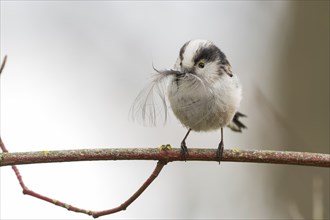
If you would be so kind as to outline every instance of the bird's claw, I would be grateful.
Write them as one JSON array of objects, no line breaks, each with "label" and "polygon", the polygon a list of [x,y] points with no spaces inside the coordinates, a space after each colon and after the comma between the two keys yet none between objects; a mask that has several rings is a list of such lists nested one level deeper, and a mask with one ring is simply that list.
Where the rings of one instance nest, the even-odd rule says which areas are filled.
[{"label": "bird's claw", "polygon": [[221,141],[218,146],[217,152],[217,156],[219,163],[219,165],[221,161],[223,156],[224,146],[223,141]]},{"label": "bird's claw", "polygon": [[181,145],[181,154],[182,160],[183,158],[185,162],[186,160],[187,155],[188,157],[188,149],[184,140],[183,142],[182,140]]}]

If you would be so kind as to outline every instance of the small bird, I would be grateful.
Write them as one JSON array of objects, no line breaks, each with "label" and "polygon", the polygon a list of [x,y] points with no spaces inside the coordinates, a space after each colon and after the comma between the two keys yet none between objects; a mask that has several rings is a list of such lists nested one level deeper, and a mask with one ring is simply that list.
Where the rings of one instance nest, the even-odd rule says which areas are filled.
[{"label": "small bird", "polygon": [[[154,91],[156,91],[160,98],[166,118],[168,104],[166,98],[167,97],[171,108],[174,114],[178,119],[188,130],[181,143],[181,151],[182,157],[185,161],[188,154],[186,142],[187,137],[192,130],[197,132],[221,129],[221,139],[217,149],[217,156],[220,163],[224,149],[223,132],[223,128],[227,126],[234,131],[241,132],[246,126],[238,120],[246,116],[238,111],[242,96],[242,92],[241,85],[237,76],[232,72],[230,64],[225,55],[216,45],[209,41],[205,40],[190,40],[181,47],[174,69],[161,71],[154,69],[157,73],[151,84],[141,92],[136,100],[135,104],[142,112],[142,117],[145,121],[148,117],[153,124],[160,113],[155,110]],[[161,85],[163,84],[165,78],[169,78],[164,89]],[[133,107],[133,111],[136,112],[136,107]]]}]

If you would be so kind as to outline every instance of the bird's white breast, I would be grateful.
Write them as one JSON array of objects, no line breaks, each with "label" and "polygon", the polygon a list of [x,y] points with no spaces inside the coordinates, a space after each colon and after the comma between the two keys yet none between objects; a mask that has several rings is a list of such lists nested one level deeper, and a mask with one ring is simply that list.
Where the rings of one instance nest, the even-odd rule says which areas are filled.
[{"label": "bird's white breast", "polygon": [[222,74],[215,80],[210,81],[198,80],[192,77],[180,80],[173,79],[169,85],[168,92],[168,97],[172,110],[181,123],[186,127],[196,131],[203,131],[214,130],[227,125],[231,121],[239,106],[241,99],[241,86],[237,77],[236,76],[230,77],[226,74]]}]

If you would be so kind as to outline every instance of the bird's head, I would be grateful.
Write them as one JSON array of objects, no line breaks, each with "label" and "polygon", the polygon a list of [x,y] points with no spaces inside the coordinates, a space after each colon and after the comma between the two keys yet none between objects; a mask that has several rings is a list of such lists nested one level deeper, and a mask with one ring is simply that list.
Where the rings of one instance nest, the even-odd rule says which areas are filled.
[{"label": "bird's head", "polygon": [[184,44],[180,50],[179,56],[175,65],[174,69],[179,71],[183,74],[194,74],[198,76],[203,77],[210,75],[216,75],[227,74],[231,77],[232,75],[231,68],[229,63],[224,53],[216,46],[212,42],[205,40],[190,40]]}]

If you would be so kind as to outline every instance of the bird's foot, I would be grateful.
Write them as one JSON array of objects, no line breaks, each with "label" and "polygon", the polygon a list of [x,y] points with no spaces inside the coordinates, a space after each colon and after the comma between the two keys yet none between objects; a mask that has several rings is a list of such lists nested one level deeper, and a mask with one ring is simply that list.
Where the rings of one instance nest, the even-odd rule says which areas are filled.
[{"label": "bird's foot", "polygon": [[221,141],[218,146],[217,152],[217,156],[219,163],[219,165],[221,161],[223,156],[224,146],[223,141]]},{"label": "bird's foot", "polygon": [[181,145],[181,158],[185,160],[183,161],[186,161],[186,157],[188,156],[188,149],[184,140],[183,142],[182,140]]}]

